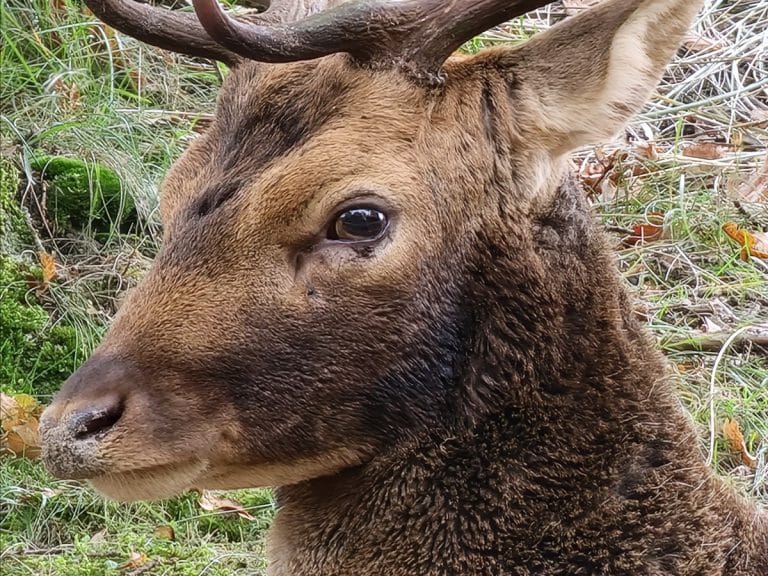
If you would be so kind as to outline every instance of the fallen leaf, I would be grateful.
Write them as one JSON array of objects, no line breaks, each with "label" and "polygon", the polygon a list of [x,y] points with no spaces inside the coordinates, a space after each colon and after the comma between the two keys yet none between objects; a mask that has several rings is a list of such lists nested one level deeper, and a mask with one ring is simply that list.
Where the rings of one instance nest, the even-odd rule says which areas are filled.
[{"label": "fallen leaf", "polygon": [[740,256],[742,260],[747,261],[751,256],[763,259],[768,259],[768,234],[760,232],[752,232],[740,227],[735,223],[729,221],[724,224],[722,228],[725,233],[732,239],[736,241],[742,248]]},{"label": "fallen leaf", "polygon": [[147,562],[148,558],[146,554],[139,552],[131,552],[128,560],[119,566],[119,570],[133,570],[141,567]]},{"label": "fallen leaf", "polygon": [[107,528],[100,530],[95,533],[91,536],[89,540],[89,544],[97,544],[105,542],[108,533]]},{"label": "fallen leaf", "polygon": [[31,413],[38,415],[42,412],[42,408],[33,396],[26,394],[16,394],[18,395],[11,396],[3,395],[11,399],[10,406],[12,406],[16,413],[22,412],[23,413]]},{"label": "fallen leaf", "polygon": [[657,213],[650,213],[647,218],[648,222],[635,224],[632,228],[632,233],[621,240],[626,246],[634,246],[641,243],[645,243],[665,239],[664,218],[663,214]]},{"label": "fallen leaf", "polygon": [[711,318],[707,316],[708,317],[704,317],[702,331],[706,333],[715,333],[723,331],[723,327],[718,324]]},{"label": "fallen leaf", "polygon": [[40,454],[39,422],[36,418],[29,417],[23,421],[15,423],[6,429],[7,435],[5,440],[9,449],[18,456],[24,456],[32,459],[37,458]]},{"label": "fallen leaf", "polygon": [[3,432],[0,444],[2,449],[11,451],[15,456],[24,456],[30,458],[37,458],[40,454],[40,441],[38,429],[39,425],[38,420],[43,408],[32,396],[22,394],[13,396],[0,393],[0,426]]},{"label": "fallen leaf", "polygon": [[749,453],[739,423],[733,419],[727,419],[724,423],[722,428],[723,434],[729,445],[732,450],[740,454],[743,463],[752,469],[756,469],[757,459]]},{"label": "fallen leaf", "polygon": [[164,540],[175,540],[175,533],[171,525],[159,525],[154,529],[153,534],[157,537]]},{"label": "fallen leaf", "polygon": [[606,155],[602,149],[599,148],[595,150],[595,157],[582,165],[579,176],[584,185],[594,194],[603,197],[615,196],[616,182],[619,180],[617,172],[622,173],[621,168],[617,169],[617,165],[626,158],[626,153],[618,150]]},{"label": "fallen leaf", "polygon": [[709,160],[714,160],[722,158],[727,151],[729,151],[729,147],[713,142],[696,142],[684,147],[682,151],[682,155],[688,157]]},{"label": "fallen leaf", "polygon": [[50,282],[57,277],[55,262],[55,258],[50,254],[44,251],[40,251],[38,254],[42,271],[42,284],[44,288],[48,286]]},{"label": "fallen leaf", "polygon": [[228,514],[236,514],[240,517],[249,520],[254,520],[254,517],[239,503],[233,500],[219,497],[212,492],[203,490],[199,499],[199,504],[202,509],[206,511],[218,512]]},{"label": "fallen leaf", "polygon": [[685,373],[691,370],[696,368],[696,365],[692,363],[688,362],[681,362],[676,365],[677,368],[680,373]]},{"label": "fallen leaf", "polygon": [[738,186],[735,192],[736,197],[746,202],[758,203],[759,202],[768,202],[768,156],[767,154],[765,160],[761,168],[759,168],[752,178]]},{"label": "fallen leaf", "polygon": [[4,393],[0,392],[0,424],[4,429],[6,419],[9,419],[14,414],[18,408],[18,404],[15,398]]},{"label": "fallen leaf", "polygon": [[641,140],[635,144],[635,151],[638,157],[648,160],[658,160],[658,151],[656,146],[653,142]]}]

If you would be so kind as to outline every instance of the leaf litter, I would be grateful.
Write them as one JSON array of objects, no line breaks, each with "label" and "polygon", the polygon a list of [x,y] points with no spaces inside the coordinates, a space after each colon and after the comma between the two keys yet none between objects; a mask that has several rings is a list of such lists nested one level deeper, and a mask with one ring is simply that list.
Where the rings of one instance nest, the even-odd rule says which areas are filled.
[{"label": "leaf litter", "polygon": [[22,456],[33,459],[38,458],[40,454],[39,417],[44,408],[34,397],[26,394],[10,395],[0,392],[0,425],[2,432],[0,439],[0,451],[9,452],[15,456]]}]

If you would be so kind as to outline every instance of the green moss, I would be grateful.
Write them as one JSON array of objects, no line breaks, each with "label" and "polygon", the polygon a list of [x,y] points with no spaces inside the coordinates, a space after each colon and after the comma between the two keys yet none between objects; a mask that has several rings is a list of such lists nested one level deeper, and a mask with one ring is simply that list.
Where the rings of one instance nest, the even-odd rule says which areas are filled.
[{"label": "green moss", "polygon": [[22,210],[17,201],[17,197],[20,181],[19,172],[10,160],[0,157],[0,255],[18,254],[25,245],[30,242],[29,233]]},{"label": "green moss", "polygon": [[49,394],[56,390],[62,382],[84,358],[85,353],[79,344],[76,331],[70,326],[52,324],[50,315],[36,300],[35,296],[29,289],[27,279],[33,277],[33,272],[28,266],[16,262],[5,256],[0,255],[0,390],[38,394]]},{"label": "green moss", "polygon": [[122,225],[135,221],[135,204],[130,196],[124,192],[120,178],[114,171],[98,163],[90,163],[74,158],[55,156],[39,155],[31,163],[31,167],[40,173],[43,180],[47,183],[46,206],[49,215],[59,228],[80,230],[90,225],[95,232],[110,232],[114,224]]}]

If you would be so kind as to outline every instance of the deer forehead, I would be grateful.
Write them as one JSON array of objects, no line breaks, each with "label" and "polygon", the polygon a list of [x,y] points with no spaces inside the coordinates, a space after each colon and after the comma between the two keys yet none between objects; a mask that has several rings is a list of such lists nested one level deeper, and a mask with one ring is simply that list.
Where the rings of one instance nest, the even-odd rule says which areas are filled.
[{"label": "deer forehead", "polygon": [[[227,192],[237,208],[227,225],[255,229],[276,239],[286,233],[286,242],[298,234],[307,234],[332,215],[336,206],[355,197],[380,196],[389,201],[393,209],[420,215],[420,220],[455,215],[470,198],[465,189],[458,195],[448,187],[435,185],[436,179],[448,179],[449,172],[459,173],[472,163],[467,155],[482,155],[482,142],[476,139],[482,128],[474,84],[459,75],[443,94],[428,91],[389,71],[370,71],[351,64],[342,54],[318,61],[276,65],[249,64],[236,68],[223,86],[214,122],[207,134],[194,143],[172,169],[162,188],[163,219],[188,220],[200,206],[214,202]],[[463,145],[469,140],[475,144],[474,148]]]}]

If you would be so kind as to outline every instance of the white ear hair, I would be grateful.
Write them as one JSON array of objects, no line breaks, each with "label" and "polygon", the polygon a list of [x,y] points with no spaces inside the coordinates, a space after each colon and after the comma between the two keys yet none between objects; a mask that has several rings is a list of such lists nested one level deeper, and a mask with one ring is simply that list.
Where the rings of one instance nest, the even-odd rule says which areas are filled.
[{"label": "white ear hair", "polygon": [[511,74],[517,77],[518,100],[515,104],[521,115],[521,126],[556,155],[567,153],[574,148],[610,138],[638,111],[649,97],[703,2],[699,0],[607,0],[595,8],[584,12],[542,33],[509,54],[508,66]]}]

